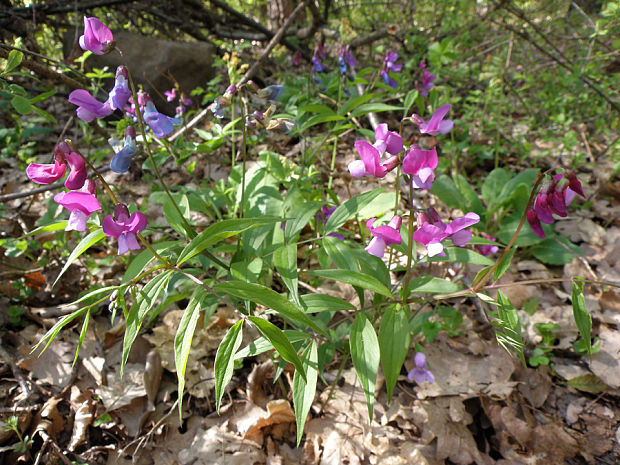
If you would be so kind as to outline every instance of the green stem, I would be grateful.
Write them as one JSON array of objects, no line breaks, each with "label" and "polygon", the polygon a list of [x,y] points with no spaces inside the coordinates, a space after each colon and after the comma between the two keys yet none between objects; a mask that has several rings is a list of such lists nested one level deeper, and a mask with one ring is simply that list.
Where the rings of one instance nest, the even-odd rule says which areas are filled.
[{"label": "green stem", "polygon": [[[331,189],[332,184],[333,180],[333,175],[335,167],[336,156],[337,150],[338,136],[337,134],[333,142],[332,155],[328,184],[327,189]],[[342,84],[338,88],[338,94],[336,107],[339,112],[342,90]]]},{"label": "green stem", "polygon": [[241,201],[241,205],[240,218],[245,218],[245,203],[246,171],[247,145],[246,144],[246,124],[245,126],[246,114],[245,101],[243,100],[242,89],[239,92],[239,97],[241,101],[240,110],[241,108],[242,135],[242,184]]},{"label": "green stem", "polygon": [[409,214],[407,236],[408,234],[407,267],[404,286],[403,291],[402,300],[405,305],[408,298],[409,290],[409,286],[411,271],[412,258],[413,252],[413,208],[413,186],[411,182],[409,182],[410,202],[410,209]]}]

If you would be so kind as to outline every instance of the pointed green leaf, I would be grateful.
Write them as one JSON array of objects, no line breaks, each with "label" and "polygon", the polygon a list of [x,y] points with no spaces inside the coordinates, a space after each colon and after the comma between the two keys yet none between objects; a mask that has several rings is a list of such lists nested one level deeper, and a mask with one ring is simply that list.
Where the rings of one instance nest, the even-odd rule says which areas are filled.
[{"label": "pointed green leaf", "polygon": [[225,387],[233,376],[234,356],[242,341],[242,328],[243,320],[240,320],[230,328],[226,335],[220,344],[217,351],[214,363],[215,384],[216,398],[216,410],[219,415],[219,410]]},{"label": "pointed green leaf", "polygon": [[301,361],[291,343],[281,329],[280,329],[268,321],[259,317],[249,316],[248,318],[257,328],[261,335],[267,339],[281,356],[285,360],[295,366],[296,370],[305,381],[306,379],[306,374],[302,365]]},{"label": "pointed green leaf", "polygon": [[386,189],[384,188],[378,188],[354,197],[341,204],[333,213],[329,218],[325,226],[325,235],[335,231],[347,221],[355,217],[359,211],[375,199],[380,194]]},{"label": "pointed green leaf", "polygon": [[572,298],[573,314],[578,330],[584,341],[587,353],[591,357],[592,353],[591,336],[592,321],[585,305],[585,300],[583,292],[584,282],[580,279],[573,282],[572,293]]},{"label": "pointed green leaf", "polygon": [[323,246],[328,255],[334,262],[338,268],[346,270],[359,271],[359,268],[349,246],[341,240],[335,237],[327,236],[322,239]]},{"label": "pointed green leaf", "polygon": [[391,306],[386,311],[382,318],[378,336],[380,349],[381,361],[385,377],[388,397],[388,401],[392,398],[392,394],[399,374],[409,349],[410,342],[409,321],[409,314],[408,307],[401,309]]},{"label": "pointed green leaf", "polygon": [[53,288],[64,273],[77,259],[87,250],[93,245],[101,241],[105,236],[103,231],[100,227],[86,236],[82,239],[71,253],[62,269],[56,279],[52,285]]},{"label": "pointed green leaf", "polygon": [[34,235],[63,230],[66,228],[68,222],[66,220],[55,223],[49,225],[38,227],[20,237],[22,239]]},{"label": "pointed green leaf", "polygon": [[326,270],[318,270],[304,271],[304,273],[318,276],[346,283],[366,289],[388,297],[393,297],[392,293],[377,279],[368,275],[362,273],[349,270],[335,269],[328,269]]},{"label": "pointed green leaf", "polygon": [[347,301],[330,295],[314,294],[307,294],[302,296],[301,297],[301,307],[304,309],[305,313],[314,313],[326,311],[353,310],[357,307]]},{"label": "pointed green leaf", "polygon": [[283,282],[290,292],[295,303],[299,304],[298,280],[297,263],[297,244],[290,244],[279,248],[275,251],[273,256],[274,264],[281,276]]},{"label": "pointed green leaf", "polygon": [[192,231],[187,231],[183,219],[187,220],[190,215],[189,199],[188,199],[187,195],[177,195],[175,200],[177,205],[183,216],[182,218],[172,202],[167,196],[163,204],[163,210],[165,218],[169,225],[176,231],[184,237],[191,237],[196,234]]},{"label": "pointed green leaf", "polygon": [[295,208],[295,210],[290,213],[291,219],[286,221],[285,228],[285,237],[288,242],[306,226],[313,217],[319,208],[323,206],[325,202],[318,202],[314,201],[312,202],[306,202]]},{"label": "pointed green leaf", "polygon": [[445,294],[459,291],[463,289],[461,286],[451,281],[440,278],[429,276],[424,276],[411,280],[409,285],[410,293],[436,293]]},{"label": "pointed green leaf", "polygon": [[370,423],[372,422],[373,414],[374,396],[376,379],[380,361],[380,351],[377,336],[373,326],[364,313],[358,313],[351,328],[350,335],[350,349],[353,363],[357,374],[365,394],[368,410]]},{"label": "pointed green leaf", "polygon": [[29,115],[33,110],[32,106],[27,98],[17,95],[15,95],[11,100],[11,104],[16,111],[22,115]]},{"label": "pointed green leaf", "polygon": [[[240,350],[235,355],[235,360],[247,357],[258,355],[274,348],[270,341],[262,337],[260,337],[247,346]],[[288,340],[293,344],[298,342],[307,340],[311,336],[304,332],[296,330],[284,330],[283,332]]]},{"label": "pointed green leaf", "polygon": [[517,247],[513,246],[501,259],[494,271],[493,276],[493,282],[497,281],[509,268],[513,257],[516,251]]},{"label": "pointed green leaf", "polygon": [[502,332],[496,332],[496,336],[499,344],[507,350],[510,346],[517,352],[524,366],[526,364],[523,352],[523,346],[521,330],[521,326],[518,313],[510,301],[501,290],[498,290],[497,299],[498,305],[498,309],[496,313],[497,319],[493,324],[500,328]]},{"label": "pointed green leaf", "polygon": [[351,112],[351,116],[354,117],[364,115],[373,112],[393,111],[398,110],[403,110],[403,106],[398,106],[381,103],[369,103],[361,105]]},{"label": "pointed green leaf", "polygon": [[24,56],[23,52],[16,50],[11,50],[7,59],[6,65],[5,66],[4,73],[8,73],[12,71],[21,64]]},{"label": "pointed green leaf", "polygon": [[306,371],[306,376],[307,382],[296,370],[293,380],[293,397],[297,430],[297,446],[299,446],[303,433],[304,425],[315,396],[318,371],[318,355],[317,346],[315,341],[311,341],[309,346],[302,355],[301,360],[302,364]]}]

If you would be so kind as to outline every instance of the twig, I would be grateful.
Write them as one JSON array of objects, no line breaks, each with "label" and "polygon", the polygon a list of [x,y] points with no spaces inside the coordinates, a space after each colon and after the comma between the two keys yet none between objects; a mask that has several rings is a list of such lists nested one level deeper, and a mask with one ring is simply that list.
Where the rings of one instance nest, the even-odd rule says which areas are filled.
[{"label": "twig", "polygon": [[19,368],[15,363],[11,355],[6,350],[2,345],[2,340],[0,336],[0,357],[9,365],[14,376],[17,380],[23,392],[26,399],[30,397],[32,392],[28,386],[23,374]]},{"label": "twig", "polygon": [[71,461],[68,459],[58,445],[45,430],[39,430],[38,432],[45,442],[50,444],[52,448],[56,454],[62,461],[66,465],[72,465]]}]

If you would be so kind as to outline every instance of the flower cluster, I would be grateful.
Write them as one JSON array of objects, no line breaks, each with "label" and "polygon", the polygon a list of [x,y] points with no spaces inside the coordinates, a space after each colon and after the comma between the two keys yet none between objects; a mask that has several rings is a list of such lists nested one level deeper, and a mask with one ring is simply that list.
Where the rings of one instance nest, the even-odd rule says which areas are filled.
[{"label": "flower cluster", "polygon": [[164,92],[165,97],[167,102],[172,102],[178,98],[179,103],[175,110],[177,117],[181,117],[186,111],[186,107],[192,105],[193,101],[182,93],[178,93],[177,87],[173,87],[173,88]]},{"label": "flower cluster", "polygon": [[425,246],[429,257],[438,255],[445,256],[442,243],[443,239],[451,239],[453,245],[461,247],[467,244],[472,238],[472,232],[464,229],[479,222],[480,218],[476,213],[470,212],[448,224],[443,223],[437,212],[433,208],[429,208],[428,213],[420,212],[417,217],[417,229],[413,234],[413,240]]},{"label": "flower cluster", "polygon": [[[401,136],[394,132],[388,130],[388,125],[384,123],[377,126],[375,133],[375,143],[372,145],[366,141],[356,141],[355,146],[361,158],[350,163],[348,167],[352,176],[358,178],[365,176],[374,176],[382,179],[386,174],[397,166],[399,161],[397,154],[401,152],[403,148],[403,142]],[[393,156],[386,159],[382,160],[383,155],[387,152]]]}]

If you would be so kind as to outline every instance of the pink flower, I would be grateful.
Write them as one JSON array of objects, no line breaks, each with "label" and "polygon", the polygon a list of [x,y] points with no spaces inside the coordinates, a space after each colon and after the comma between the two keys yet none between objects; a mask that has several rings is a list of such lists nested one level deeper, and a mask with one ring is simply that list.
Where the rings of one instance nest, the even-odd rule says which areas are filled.
[{"label": "pink flower", "polygon": [[129,250],[137,250],[141,248],[138,243],[136,234],[143,230],[146,226],[147,222],[145,215],[140,212],[133,212],[130,217],[127,206],[123,204],[119,204],[115,207],[113,215],[109,215],[104,219],[102,224],[104,235],[118,238],[118,255],[122,255]]},{"label": "pink flower", "polygon": [[465,214],[464,217],[456,219],[449,224],[443,223],[435,210],[431,207],[428,211],[428,215],[422,212],[418,214],[417,221],[417,229],[413,234],[413,240],[422,244],[426,247],[429,258],[436,255],[445,256],[441,242],[447,238],[451,239],[453,244],[460,247],[464,246],[473,237],[471,232],[464,229],[480,221],[480,217],[475,213],[471,212]]},{"label": "pink flower", "polygon": [[[486,256],[493,255],[498,252],[499,248],[498,246],[489,244],[486,244],[482,245],[478,245],[475,247],[482,255]],[[493,237],[485,233],[481,233],[481,236],[491,241],[496,241],[496,238]]]},{"label": "pink flower", "polygon": [[370,230],[373,236],[369,244],[365,250],[369,252],[370,254],[379,258],[383,257],[387,246],[393,244],[399,244],[403,241],[400,235],[400,228],[402,223],[402,219],[399,215],[395,215],[388,224],[374,228],[373,225],[376,218],[372,218],[367,221],[367,226]]},{"label": "pink flower", "polygon": [[421,82],[416,85],[416,87],[420,92],[421,97],[427,97],[430,91],[434,86],[433,82],[436,78],[436,76],[431,74],[430,71],[423,71],[423,76]]},{"label": "pink flower", "polygon": [[434,179],[434,174],[433,170],[437,167],[438,161],[437,153],[435,148],[428,150],[423,150],[417,146],[413,145],[405,156],[402,167],[404,173],[411,175],[413,187],[417,189],[424,189],[428,190],[432,188],[432,183]]},{"label": "pink flower", "polygon": [[115,83],[113,89],[109,92],[109,97],[106,103],[113,110],[122,110],[127,103],[131,95],[131,92],[128,86],[128,72],[125,66],[121,65],[116,69]]},{"label": "pink flower", "polygon": [[83,89],[79,89],[71,92],[68,101],[78,106],[77,110],[76,110],[78,118],[86,122],[90,122],[97,118],[107,117],[114,111],[109,102],[102,103],[97,100],[87,91]]},{"label": "pink flower", "polygon": [[440,107],[435,111],[428,123],[423,120],[420,116],[414,114],[412,117],[414,123],[418,125],[421,134],[428,134],[434,136],[438,134],[445,134],[451,131],[453,127],[453,121],[449,120],[442,120],[452,106],[448,104]]},{"label": "pink flower", "polygon": [[71,211],[65,231],[73,230],[80,231],[85,231],[86,227],[86,222],[92,213],[102,208],[96,197],[96,184],[92,179],[87,179],[84,184],[81,190],[77,191],[63,192],[56,194],[54,200],[59,204]]},{"label": "pink flower", "polygon": [[425,381],[433,384],[435,379],[433,374],[426,367],[426,358],[423,352],[417,352],[414,357],[414,361],[416,368],[412,369],[407,376],[408,380],[412,382],[415,381],[418,385]]},{"label": "pink flower", "polygon": [[100,20],[94,17],[88,18],[84,15],[84,34],[79,39],[79,43],[82,49],[90,51],[97,55],[102,55],[108,53],[113,49],[115,44],[112,33]]},{"label": "pink flower", "polygon": [[[401,136],[394,132],[388,130],[388,125],[384,123],[379,125],[375,131],[376,142],[372,145],[366,141],[356,141],[355,146],[361,158],[350,163],[348,168],[352,176],[357,178],[365,176],[374,176],[382,179],[386,174],[397,166],[399,161],[397,155],[403,148],[403,144]],[[394,156],[382,161],[381,158],[386,151]]]},{"label": "pink flower", "polygon": [[173,101],[176,97],[176,88],[173,88],[169,90],[164,92],[165,97],[166,95],[166,100],[169,102]]},{"label": "pink flower", "polygon": [[71,190],[81,189],[87,177],[86,164],[83,158],[73,147],[68,140],[60,143],[55,147],[54,156],[54,164],[39,164],[31,163],[26,169],[27,176],[34,182],[40,184],[50,184],[58,180],[64,175],[67,165],[70,169],[70,173],[65,182],[65,186]]}]

